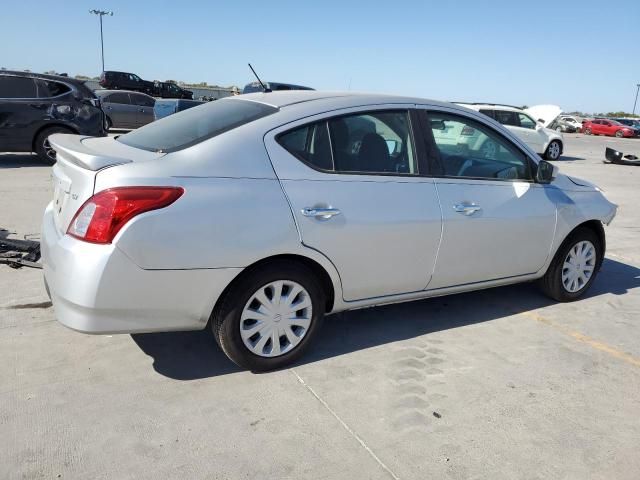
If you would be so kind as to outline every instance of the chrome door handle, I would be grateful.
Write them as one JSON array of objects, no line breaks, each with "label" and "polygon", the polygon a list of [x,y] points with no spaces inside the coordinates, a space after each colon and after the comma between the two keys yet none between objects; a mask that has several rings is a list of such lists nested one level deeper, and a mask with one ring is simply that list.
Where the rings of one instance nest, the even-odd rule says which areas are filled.
[{"label": "chrome door handle", "polygon": [[341,215],[341,210],[334,208],[316,208],[304,207],[301,211],[304,216],[309,217],[317,217],[321,218],[328,219],[336,215]]},{"label": "chrome door handle", "polygon": [[461,213],[468,216],[473,215],[475,212],[483,210],[480,206],[474,203],[463,203],[454,205],[454,209],[457,213]]}]

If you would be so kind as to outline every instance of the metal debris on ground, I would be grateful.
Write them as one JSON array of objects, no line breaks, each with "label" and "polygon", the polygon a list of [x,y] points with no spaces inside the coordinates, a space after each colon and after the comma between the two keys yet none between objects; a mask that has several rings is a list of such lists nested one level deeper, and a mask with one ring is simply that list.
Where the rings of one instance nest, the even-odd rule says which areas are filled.
[{"label": "metal debris on ground", "polygon": [[0,264],[4,264],[8,265],[12,268],[20,268],[24,266],[34,268],[42,268],[41,264],[37,263],[41,256],[40,249],[40,244],[38,241],[29,239],[25,235],[24,239],[11,239],[5,238],[11,233],[6,230],[0,228]]},{"label": "metal debris on ground", "polygon": [[611,148],[607,147],[605,153],[606,160],[603,161],[603,163],[608,164],[615,164],[635,166],[640,166],[640,160],[637,156],[629,154],[625,155],[621,152]]}]

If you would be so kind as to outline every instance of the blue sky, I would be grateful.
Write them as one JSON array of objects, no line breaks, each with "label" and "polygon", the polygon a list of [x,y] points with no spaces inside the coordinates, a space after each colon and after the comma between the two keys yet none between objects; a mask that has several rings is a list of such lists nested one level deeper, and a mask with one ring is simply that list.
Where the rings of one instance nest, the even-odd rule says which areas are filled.
[{"label": "blue sky", "polygon": [[443,100],[495,102],[520,105],[555,103],[567,110],[599,111],[632,110],[636,84],[640,82],[640,1],[515,1],[346,1],[245,1],[236,2],[135,0],[48,1],[25,0],[5,4],[0,22],[0,66],[38,71],[51,70],[92,76],[100,74],[98,18],[88,13],[91,7],[115,11],[115,16],[105,18],[105,67],[110,69],[134,72],[147,79],[168,79],[242,86],[253,79],[245,63],[251,62],[264,79],[303,84],[320,89],[368,91],[412,95]]}]

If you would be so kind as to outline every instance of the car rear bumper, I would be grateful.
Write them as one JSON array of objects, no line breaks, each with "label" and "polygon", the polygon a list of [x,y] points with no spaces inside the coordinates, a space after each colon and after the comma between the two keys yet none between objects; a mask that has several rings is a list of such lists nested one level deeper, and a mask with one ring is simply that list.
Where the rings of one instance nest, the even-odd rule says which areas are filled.
[{"label": "car rear bumper", "polygon": [[139,267],[133,262],[115,245],[98,245],[81,241],[67,235],[61,235],[54,224],[52,204],[46,208],[43,220],[41,246],[44,276],[58,321],[68,327],[86,333],[134,333],[179,330],[204,329],[216,301],[224,289],[241,270],[240,268],[175,270],[146,270]]}]

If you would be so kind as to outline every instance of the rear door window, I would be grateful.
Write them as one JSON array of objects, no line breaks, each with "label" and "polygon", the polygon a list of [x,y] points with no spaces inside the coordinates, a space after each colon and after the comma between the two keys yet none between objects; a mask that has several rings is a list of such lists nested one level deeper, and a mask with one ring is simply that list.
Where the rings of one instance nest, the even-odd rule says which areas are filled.
[{"label": "rear door window", "polygon": [[155,103],[154,99],[145,95],[137,94],[130,94],[130,99],[131,97],[132,104],[139,106],[148,107],[153,107]]},{"label": "rear door window", "polygon": [[495,118],[498,122],[504,125],[515,126],[520,126],[516,112],[509,111],[503,110],[495,110],[494,112]]},{"label": "rear door window", "polygon": [[493,110],[485,109],[480,109],[479,112],[492,118],[495,118],[495,116],[493,112]]},{"label": "rear door window", "polygon": [[35,83],[32,78],[4,75],[6,76],[0,76],[0,98],[26,99],[33,98],[37,98],[37,91]]},{"label": "rear door window", "polygon": [[280,135],[277,140],[282,146],[299,159],[310,166],[321,170],[341,173],[386,174],[390,175],[418,173],[410,125],[408,111],[376,111],[372,112],[337,117],[298,128]]},{"label": "rear door window", "polygon": [[182,111],[151,123],[139,129],[118,137],[117,141],[127,145],[145,150],[167,153],[187,148],[223,133],[277,112],[277,108],[266,104],[234,98],[230,98],[204,104],[197,107]]},{"label": "rear door window", "polygon": [[107,97],[105,101],[109,103],[124,104],[128,104],[132,103],[130,101],[129,94],[121,92],[116,92],[118,93],[113,93],[108,96]]},{"label": "rear door window", "polygon": [[283,134],[279,136],[278,141],[287,151],[310,166],[325,171],[333,171],[334,168],[328,129],[327,122],[323,121],[304,126]]},{"label": "rear door window", "polygon": [[47,98],[56,97],[63,94],[68,93],[71,89],[66,85],[58,82],[39,79],[36,79],[36,83],[38,92],[38,98]]}]

